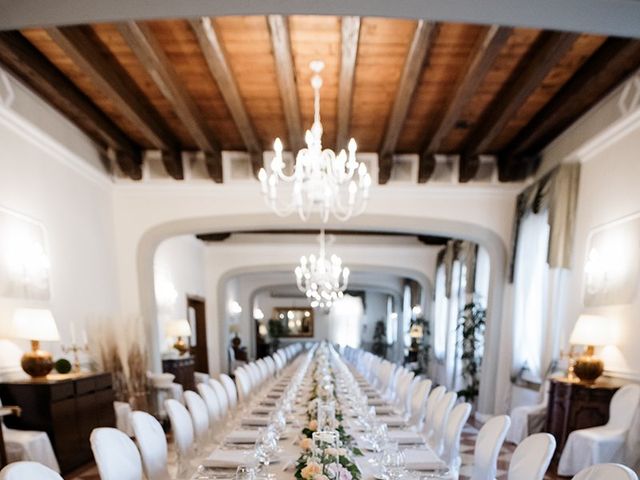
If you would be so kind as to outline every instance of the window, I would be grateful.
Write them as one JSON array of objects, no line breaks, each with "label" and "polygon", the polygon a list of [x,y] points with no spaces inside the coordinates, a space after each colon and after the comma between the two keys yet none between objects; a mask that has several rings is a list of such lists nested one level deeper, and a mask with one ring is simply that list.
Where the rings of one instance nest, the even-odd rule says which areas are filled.
[{"label": "window", "polygon": [[363,306],[361,298],[347,295],[335,302],[330,312],[329,322],[330,326],[329,333],[331,341],[343,345],[347,345],[357,349],[360,345],[361,335],[361,326],[363,314]]},{"label": "window", "polygon": [[446,347],[447,316],[448,306],[448,300],[446,296],[446,277],[444,264],[440,264],[436,272],[435,289],[433,334],[434,342],[434,354],[437,360],[443,360]]}]

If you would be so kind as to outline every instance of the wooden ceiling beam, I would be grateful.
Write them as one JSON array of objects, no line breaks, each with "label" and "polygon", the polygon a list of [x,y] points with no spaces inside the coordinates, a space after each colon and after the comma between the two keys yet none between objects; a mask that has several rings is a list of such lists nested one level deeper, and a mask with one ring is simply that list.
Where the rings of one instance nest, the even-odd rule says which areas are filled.
[{"label": "wooden ceiling beam", "polygon": [[516,70],[482,115],[476,126],[467,139],[460,157],[460,181],[467,181],[474,177],[479,166],[478,155],[485,153],[490,153],[489,149],[496,138],[518,111],[551,70],[566,54],[571,48],[579,35],[574,33],[560,32],[543,32],[531,48],[530,53],[523,57]]},{"label": "wooden ceiling beam", "polygon": [[608,38],[549,101],[514,138],[499,156],[499,176],[502,181],[512,181],[523,180],[531,171],[525,165],[539,161],[539,153],[553,140],[589,109],[597,100],[602,98],[624,81],[640,67],[640,41],[632,39]]},{"label": "wooden ceiling beam", "polygon": [[281,15],[268,15],[268,21],[279,89],[289,136],[289,148],[295,155],[304,145],[304,140],[293,59],[287,18]]},{"label": "wooden ceiling beam", "polygon": [[379,155],[379,184],[386,184],[390,178],[393,164],[393,156],[401,130],[408,114],[409,108],[422,72],[425,61],[438,29],[435,24],[424,20],[419,20],[416,27],[411,44],[406,57],[391,112],[389,116]]},{"label": "wooden ceiling beam", "polygon": [[341,56],[337,112],[336,145],[336,149],[346,148],[349,136],[349,132],[353,99],[354,82],[361,23],[360,18],[356,16],[344,16],[341,21]]},{"label": "wooden ceiling beam", "polygon": [[453,90],[454,94],[451,101],[448,105],[445,113],[439,123],[436,131],[429,140],[425,149],[425,153],[440,153],[442,144],[454,127],[493,65],[496,59],[512,33],[513,29],[509,27],[490,26],[486,28],[477,41],[469,57],[466,65]]},{"label": "wooden ceiling beam", "polygon": [[190,25],[198,40],[202,52],[209,69],[210,73],[215,80],[238,129],[251,158],[253,172],[256,176],[263,166],[262,153],[262,146],[245,106],[237,86],[233,73],[229,64],[214,23],[208,16],[195,20],[191,20]]},{"label": "wooden ceiling beam", "polygon": [[432,175],[435,170],[436,164],[436,159],[435,154],[429,153],[423,153],[419,159],[418,178],[418,183],[426,183],[430,179]]},{"label": "wooden ceiling beam", "polygon": [[[90,26],[74,26],[72,27],[53,27],[47,29],[48,34],[65,53],[92,81],[114,104],[122,114],[126,116],[156,148],[164,152],[173,152],[169,155],[163,155],[163,160],[170,161],[180,160],[178,140],[124,69],[102,43]],[[170,165],[167,170],[174,179],[183,179],[183,167],[181,162]]]},{"label": "wooden ceiling beam", "polygon": [[[186,90],[158,41],[148,26],[142,23],[126,22],[117,25],[118,30],[138,59],[165,97],[172,105],[177,115],[197,145],[206,155],[221,151],[220,146],[200,109]],[[178,165],[183,166],[179,154],[177,159],[174,152],[166,151],[163,154],[163,163],[173,178],[180,173],[174,168]]]},{"label": "wooden ceiling beam", "polygon": [[20,33],[14,32],[0,32],[0,63],[73,122],[90,137],[99,150],[102,157],[106,154],[107,147],[115,151],[116,161],[123,172],[132,179],[139,181],[142,177],[142,155],[140,147],[131,140],[127,135],[48,59]]}]

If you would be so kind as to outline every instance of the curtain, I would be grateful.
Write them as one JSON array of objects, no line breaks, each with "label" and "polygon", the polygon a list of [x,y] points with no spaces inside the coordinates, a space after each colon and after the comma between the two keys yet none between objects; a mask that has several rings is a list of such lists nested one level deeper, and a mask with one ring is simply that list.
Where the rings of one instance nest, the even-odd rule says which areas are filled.
[{"label": "curtain", "polygon": [[337,300],[332,307],[329,316],[329,321],[330,327],[329,331],[330,341],[332,342],[357,348],[360,346],[361,336],[361,326],[363,314],[363,306],[361,298],[346,295],[342,298]]},{"label": "curtain", "polygon": [[434,355],[437,360],[443,361],[446,347],[446,342],[448,310],[448,299],[446,295],[445,281],[446,283],[445,267],[442,263],[438,265],[436,272],[435,287],[434,309],[433,338]]},{"label": "curtain", "polygon": [[546,342],[549,290],[548,291],[549,267],[547,262],[550,228],[548,222],[548,211],[537,213],[529,212],[520,220],[519,239],[515,257],[514,284],[513,347],[513,367],[515,372],[526,368],[530,380],[541,381],[546,368],[542,359],[546,346]]}]

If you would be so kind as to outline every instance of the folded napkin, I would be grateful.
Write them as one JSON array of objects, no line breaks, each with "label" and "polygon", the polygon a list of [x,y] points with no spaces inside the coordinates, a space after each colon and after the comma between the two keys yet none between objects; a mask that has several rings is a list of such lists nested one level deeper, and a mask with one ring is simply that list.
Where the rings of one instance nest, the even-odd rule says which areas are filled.
[{"label": "folded napkin", "polygon": [[259,404],[265,406],[269,406],[273,407],[277,405],[276,404],[275,400],[271,400],[267,399],[266,400],[262,400]]},{"label": "folded napkin", "polygon": [[446,463],[442,460],[430,449],[425,448],[423,449],[408,449],[404,450],[405,458],[405,465],[408,470],[431,470],[443,468],[446,468]]},{"label": "folded napkin", "polygon": [[228,468],[235,468],[241,465],[248,465],[254,462],[254,450],[232,450],[216,449],[207,457],[202,460],[202,464],[207,467]]},{"label": "folded napkin", "polygon": [[258,436],[258,430],[234,430],[226,436],[224,441],[228,443],[249,444],[255,444]]},{"label": "folded napkin", "polygon": [[375,409],[376,415],[389,414],[395,414],[396,411],[394,407],[389,405],[378,405],[380,406],[375,406]]},{"label": "folded napkin", "polygon": [[261,406],[257,406],[256,408],[252,409],[252,414],[254,415],[258,415],[262,416],[271,414],[274,410],[274,408],[273,407]]},{"label": "folded napkin", "polygon": [[269,423],[269,418],[265,416],[261,416],[249,415],[249,416],[242,418],[241,424],[244,426],[267,426]]},{"label": "folded napkin", "polygon": [[403,430],[392,430],[388,432],[388,437],[390,441],[395,442],[399,444],[413,444],[424,443],[422,436],[417,433],[409,431]]},{"label": "folded napkin", "polygon": [[383,399],[379,398],[375,398],[369,397],[368,400],[368,405],[371,406],[381,406],[385,404],[385,402]]},{"label": "folded napkin", "polygon": [[379,421],[387,424],[387,426],[392,427],[404,426],[406,423],[405,419],[401,416],[397,415],[377,415],[376,418]]}]

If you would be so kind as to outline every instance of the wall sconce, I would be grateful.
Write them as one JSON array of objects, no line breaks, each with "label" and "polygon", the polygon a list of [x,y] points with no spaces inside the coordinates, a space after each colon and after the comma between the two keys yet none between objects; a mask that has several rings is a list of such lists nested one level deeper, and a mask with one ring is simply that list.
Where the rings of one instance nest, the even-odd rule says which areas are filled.
[{"label": "wall sconce", "polygon": [[259,308],[257,307],[253,309],[253,318],[258,321],[260,321],[264,319],[264,312]]},{"label": "wall sconce", "polygon": [[414,319],[419,317],[422,316],[423,312],[422,307],[419,305],[415,305],[412,309],[412,314]]}]

